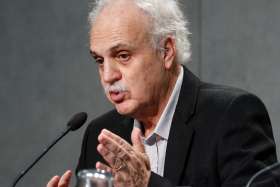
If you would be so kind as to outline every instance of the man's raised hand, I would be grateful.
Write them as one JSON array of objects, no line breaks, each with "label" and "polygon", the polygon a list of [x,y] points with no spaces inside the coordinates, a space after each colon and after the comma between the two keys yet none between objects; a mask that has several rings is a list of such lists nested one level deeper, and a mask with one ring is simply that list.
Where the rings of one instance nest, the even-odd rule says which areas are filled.
[{"label": "man's raised hand", "polygon": [[122,186],[130,187],[146,187],[148,184],[150,176],[151,175],[149,158],[145,152],[144,146],[141,140],[141,130],[137,128],[134,128],[131,135],[132,145],[131,145],[123,139],[117,135],[107,130],[103,129],[98,137],[99,145],[97,146],[97,150],[108,164],[109,165],[99,162],[96,163],[96,169],[102,169],[113,173],[114,179],[114,187],[124,187]]}]

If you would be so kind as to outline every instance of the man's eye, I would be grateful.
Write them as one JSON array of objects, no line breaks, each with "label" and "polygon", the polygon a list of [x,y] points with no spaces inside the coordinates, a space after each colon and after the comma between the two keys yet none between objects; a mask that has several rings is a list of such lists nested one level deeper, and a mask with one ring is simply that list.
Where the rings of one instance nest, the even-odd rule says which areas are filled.
[{"label": "man's eye", "polygon": [[129,53],[125,52],[121,52],[123,53],[119,53],[117,56],[117,58],[121,61],[127,61],[131,58],[130,57]]},{"label": "man's eye", "polygon": [[105,61],[101,58],[96,58],[94,59],[97,64],[103,64],[103,61]]}]

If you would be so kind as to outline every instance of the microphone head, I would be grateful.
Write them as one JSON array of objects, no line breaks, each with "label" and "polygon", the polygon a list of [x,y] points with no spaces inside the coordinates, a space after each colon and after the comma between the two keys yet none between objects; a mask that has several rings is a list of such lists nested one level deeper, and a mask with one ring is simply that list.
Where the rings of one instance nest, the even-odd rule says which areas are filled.
[{"label": "microphone head", "polygon": [[83,112],[82,112],[75,114],[70,120],[67,124],[68,128],[72,131],[74,131],[78,129],[86,122],[87,118],[87,113]]}]

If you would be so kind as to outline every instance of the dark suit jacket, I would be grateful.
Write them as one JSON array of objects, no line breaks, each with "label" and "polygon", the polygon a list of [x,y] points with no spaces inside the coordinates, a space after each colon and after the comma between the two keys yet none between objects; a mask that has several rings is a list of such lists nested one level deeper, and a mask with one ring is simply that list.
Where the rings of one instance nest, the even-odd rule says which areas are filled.
[{"label": "dark suit jacket", "polygon": [[[244,186],[251,176],[256,172],[262,168],[273,163],[277,160],[272,130],[268,114],[262,102],[255,96],[239,89],[214,85],[202,82],[184,67],[184,75],[183,82],[176,110],[173,119],[168,142],[164,170],[164,178],[152,173],[149,185],[154,187],[161,186],[173,186],[213,187],[223,186],[224,187],[237,187]],[[85,133],[77,171],[86,168],[95,168],[95,163],[103,160],[96,150],[97,144],[97,136],[104,127],[117,134],[130,142],[130,134],[133,127],[133,119],[120,115],[114,110],[113,110],[94,120],[88,127]]]}]

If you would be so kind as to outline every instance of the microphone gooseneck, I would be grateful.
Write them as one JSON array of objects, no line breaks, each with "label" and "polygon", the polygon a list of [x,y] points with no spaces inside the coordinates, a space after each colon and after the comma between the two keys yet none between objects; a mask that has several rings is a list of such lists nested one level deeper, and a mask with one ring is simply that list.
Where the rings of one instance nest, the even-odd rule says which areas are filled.
[{"label": "microphone gooseneck", "polygon": [[268,171],[270,171],[274,169],[279,166],[280,166],[280,162],[277,162],[264,168],[253,175],[248,182],[246,186],[247,187],[251,187],[251,185],[257,178],[258,177],[264,173]]},{"label": "microphone gooseneck", "polygon": [[85,112],[81,112],[74,115],[67,124],[67,128],[52,142],[47,146],[46,147],[41,154],[39,154],[33,162],[24,170],[17,176],[13,182],[12,187],[15,187],[16,185],[20,180],[29,170],[33,168],[33,167],[48,151],[60,140],[65,136],[68,132],[77,130],[78,129],[85,123],[87,119],[87,115]]}]

